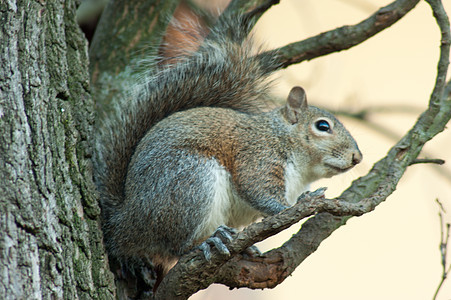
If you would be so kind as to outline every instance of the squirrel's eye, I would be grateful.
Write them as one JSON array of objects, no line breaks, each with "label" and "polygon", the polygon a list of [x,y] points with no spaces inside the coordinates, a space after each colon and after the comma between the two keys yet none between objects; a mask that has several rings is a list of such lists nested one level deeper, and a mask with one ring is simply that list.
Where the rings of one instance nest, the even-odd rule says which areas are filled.
[{"label": "squirrel's eye", "polygon": [[320,131],[326,132],[330,132],[331,131],[331,127],[329,123],[325,120],[320,120],[315,123],[316,128]]}]

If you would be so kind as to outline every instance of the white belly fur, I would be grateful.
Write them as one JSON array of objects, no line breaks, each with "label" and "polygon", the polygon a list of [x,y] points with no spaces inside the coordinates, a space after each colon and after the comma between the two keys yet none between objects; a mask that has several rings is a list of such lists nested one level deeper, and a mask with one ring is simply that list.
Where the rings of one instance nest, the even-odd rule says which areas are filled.
[{"label": "white belly fur", "polygon": [[287,202],[292,206],[296,203],[298,197],[305,191],[309,188],[309,183],[306,183],[299,170],[293,162],[288,162],[285,171],[285,182],[286,194],[285,194]]},{"label": "white belly fur", "polygon": [[214,175],[212,179],[212,200],[208,215],[199,227],[195,235],[199,239],[204,239],[209,236],[221,225],[225,225],[236,228],[250,224],[260,216],[260,213],[239,197],[233,186],[231,179],[231,174],[221,165],[216,160],[212,171]]}]

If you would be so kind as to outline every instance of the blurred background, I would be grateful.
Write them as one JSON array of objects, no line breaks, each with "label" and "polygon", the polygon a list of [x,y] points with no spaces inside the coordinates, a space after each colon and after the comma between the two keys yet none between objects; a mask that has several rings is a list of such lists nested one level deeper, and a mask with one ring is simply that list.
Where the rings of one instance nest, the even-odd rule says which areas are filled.
[{"label": "blurred background", "polygon": [[[323,243],[289,278],[272,290],[256,291],[245,289],[229,291],[227,287],[215,285],[192,296],[192,300],[211,299],[401,299],[432,299],[442,276],[441,254],[439,249],[441,233],[438,199],[447,213],[443,213],[443,222],[451,223],[451,132],[447,129],[426,145],[420,157],[441,158],[448,162],[444,165],[416,165],[409,167],[394,193],[374,211],[361,217],[353,218]],[[364,156],[363,162],[348,173],[315,183],[312,187],[328,186],[326,197],[331,198],[337,196],[356,178],[366,174],[373,164],[384,156],[393,144],[411,128],[419,114],[426,108],[435,80],[440,41],[440,34],[427,2],[421,1],[409,14],[389,28],[356,47],[294,66],[277,73],[274,93],[284,99],[293,85],[302,85],[306,90],[310,104],[323,107],[336,112],[344,111],[354,113],[365,110],[369,113],[364,121],[338,115],[357,141]],[[268,49],[282,46],[345,25],[351,25],[359,22],[390,2],[386,0],[282,0],[280,4],[273,7],[258,22],[255,32],[258,40]],[[298,230],[301,224],[296,225],[257,246],[263,251],[279,246]],[[441,287],[437,299],[451,299],[451,277]],[[204,1],[215,10],[225,7],[227,1]],[[451,13],[451,1],[443,1],[448,13]],[[80,22],[85,24],[89,35],[89,23],[80,16]],[[107,1],[85,1],[97,4]],[[87,11],[97,11],[89,7]]]}]

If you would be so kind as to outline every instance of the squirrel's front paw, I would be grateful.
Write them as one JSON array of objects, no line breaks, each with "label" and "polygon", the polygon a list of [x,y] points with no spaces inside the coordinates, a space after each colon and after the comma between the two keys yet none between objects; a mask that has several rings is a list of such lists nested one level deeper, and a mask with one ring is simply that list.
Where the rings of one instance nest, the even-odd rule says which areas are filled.
[{"label": "squirrel's front paw", "polygon": [[236,229],[224,225],[220,225],[216,230],[211,237],[206,240],[200,245],[199,244],[199,249],[202,250],[207,261],[211,261],[211,246],[214,246],[219,252],[222,255],[230,256],[230,252],[227,247],[226,244],[233,240],[233,236],[237,233]]},{"label": "squirrel's front paw", "polygon": [[304,192],[298,197],[297,202],[303,201],[306,197],[310,195],[310,196],[314,197],[319,196],[323,196],[324,198],[324,194],[327,189],[327,187],[321,187],[314,191],[306,191]]}]

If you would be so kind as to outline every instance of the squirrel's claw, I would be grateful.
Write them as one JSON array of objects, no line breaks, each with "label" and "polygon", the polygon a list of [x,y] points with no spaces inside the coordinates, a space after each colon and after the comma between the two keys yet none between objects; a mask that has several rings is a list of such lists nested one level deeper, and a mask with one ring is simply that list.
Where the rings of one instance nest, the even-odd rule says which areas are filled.
[{"label": "squirrel's claw", "polygon": [[248,256],[251,257],[257,257],[261,255],[262,253],[257,246],[253,245],[243,251],[243,254]]},{"label": "squirrel's claw", "polygon": [[226,244],[233,240],[233,236],[237,233],[236,229],[229,227],[225,225],[220,225],[216,230],[211,237],[206,240],[200,245],[199,244],[199,249],[202,250],[207,261],[211,261],[211,246],[214,246],[219,252],[222,255],[231,256],[230,252],[227,247]]},{"label": "squirrel's claw", "polygon": [[304,192],[298,197],[297,202],[303,201],[304,200],[306,196],[310,195],[313,197],[321,196],[324,197],[325,192],[327,189],[327,187],[321,187],[314,191],[306,191]]},{"label": "squirrel's claw", "polygon": [[231,242],[233,239],[233,235],[234,237],[237,233],[237,230],[231,227],[229,227],[225,225],[220,225],[213,234],[212,236],[219,237],[225,243]]},{"label": "squirrel's claw", "polygon": [[199,249],[203,251],[204,256],[207,261],[211,261],[211,257],[212,255],[211,250],[211,246],[214,246],[219,252],[222,255],[230,256],[230,252],[226,246],[220,238],[212,236],[206,240],[200,245],[199,244]]}]

